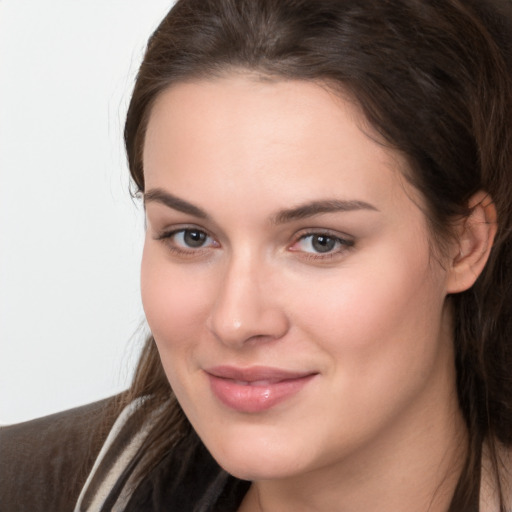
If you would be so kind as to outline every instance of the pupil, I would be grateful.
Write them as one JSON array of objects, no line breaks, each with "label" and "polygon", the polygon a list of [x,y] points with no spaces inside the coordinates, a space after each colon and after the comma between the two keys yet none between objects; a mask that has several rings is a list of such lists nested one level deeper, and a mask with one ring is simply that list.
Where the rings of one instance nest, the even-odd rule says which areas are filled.
[{"label": "pupil", "polygon": [[184,234],[184,240],[187,245],[191,247],[199,247],[203,245],[206,239],[206,235],[205,232],[188,230]]},{"label": "pupil", "polygon": [[312,244],[314,248],[317,252],[323,253],[328,252],[334,249],[335,245],[335,240],[330,237],[321,235],[317,235],[313,237]]}]

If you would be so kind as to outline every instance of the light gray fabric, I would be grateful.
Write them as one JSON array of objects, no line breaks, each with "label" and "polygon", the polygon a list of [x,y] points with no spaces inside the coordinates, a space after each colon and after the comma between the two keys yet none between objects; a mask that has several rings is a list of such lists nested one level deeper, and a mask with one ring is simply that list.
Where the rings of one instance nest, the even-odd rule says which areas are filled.
[{"label": "light gray fabric", "polygon": [[[99,453],[77,501],[74,512],[99,512],[104,504],[112,489],[126,469],[147,436],[149,426],[149,422],[145,423],[143,427],[129,437],[122,447],[116,446],[116,442],[119,438],[121,432],[142,402],[142,398],[130,403],[121,413],[115,422],[106,440]],[[131,494],[129,482],[126,483],[111,512],[122,512]],[[100,478],[96,478],[101,468],[105,473]]]}]

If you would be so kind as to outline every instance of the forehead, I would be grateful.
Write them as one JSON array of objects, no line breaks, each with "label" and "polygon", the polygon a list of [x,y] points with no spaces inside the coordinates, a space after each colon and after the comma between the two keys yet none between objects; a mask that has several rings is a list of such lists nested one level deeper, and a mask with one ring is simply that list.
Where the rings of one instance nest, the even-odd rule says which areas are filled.
[{"label": "forehead", "polygon": [[167,186],[175,190],[191,191],[203,187],[227,197],[229,193],[251,196],[279,192],[280,200],[291,202],[335,194],[352,199],[363,194],[365,200],[393,201],[395,195],[403,194],[407,185],[402,177],[405,162],[401,156],[377,142],[355,103],[314,82],[302,81],[270,81],[244,75],[235,75],[206,81],[187,82],[174,85],[160,95],[153,106],[147,129],[143,157],[146,188]]}]

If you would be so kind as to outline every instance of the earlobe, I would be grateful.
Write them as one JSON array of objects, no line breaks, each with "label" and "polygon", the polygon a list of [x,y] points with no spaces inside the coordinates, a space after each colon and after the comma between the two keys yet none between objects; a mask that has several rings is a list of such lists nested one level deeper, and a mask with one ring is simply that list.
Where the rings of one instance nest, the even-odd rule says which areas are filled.
[{"label": "earlobe", "polygon": [[454,250],[451,259],[447,287],[447,293],[459,293],[470,288],[481,273],[488,259],[493,244],[497,229],[497,216],[495,206],[491,198],[487,193],[481,191],[472,196],[468,204],[471,214],[460,221],[460,225],[457,227],[458,243],[454,244]]}]

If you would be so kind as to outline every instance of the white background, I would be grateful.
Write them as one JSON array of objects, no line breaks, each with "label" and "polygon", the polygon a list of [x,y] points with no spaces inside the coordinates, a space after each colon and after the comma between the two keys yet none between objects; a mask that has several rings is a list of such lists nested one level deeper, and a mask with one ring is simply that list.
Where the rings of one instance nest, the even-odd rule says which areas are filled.
[{"label": "white background", "polygon": [[138,279],[143,230],[143,212],[137,201],[130,198],[128,173],[122,143],[123,122],[134,79],[148,37],[171,6],[171,0],[0,0],[0,425],[25,420],[106,397],[128,386],[142,340],[143,311],[140,304]]}]

